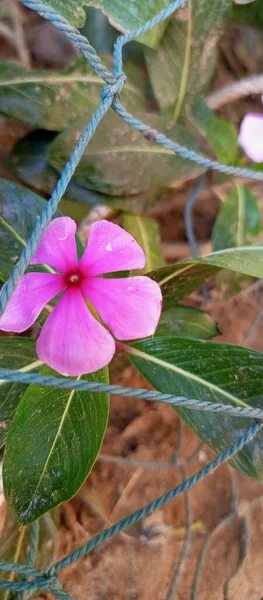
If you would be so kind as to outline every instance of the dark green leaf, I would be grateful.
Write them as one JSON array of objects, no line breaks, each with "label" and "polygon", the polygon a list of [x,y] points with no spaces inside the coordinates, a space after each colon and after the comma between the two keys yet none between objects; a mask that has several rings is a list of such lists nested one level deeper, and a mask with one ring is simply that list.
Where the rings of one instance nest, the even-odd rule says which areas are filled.
[{"label": "dark green leaf", "polygon": [[261,224],[260,213],[257,200],[247,187],[241,184],[236,184],[229,192],[224,200],[216,220],[212,235],[213,248],[215,251],[233,247],[239,247],[249,243],[252,236],[257,236],[260,232]]},{"label": "dark green leaf", "polygon": [[172,300],[174,305],[196,289],[206,280],[217,274],[219,269],[226,269],[254,277],[263,278],[263,246],[252,246],[235,249],[231,249],[214,253],[203,258],[182,262],[159,269],[148,274],[151,277],[157,281],[161,287],[164,299],[170,306]]},{"label": "dark green leaf", "polygon": [[191,337],[201,339],[208,339],[217,336],[220,332],[216,323],[209,315],[195,308],[183,306],[173,306],[175,307],[168,308],[162,311],[161,317],[155,336],[158,337],[169,337],[173,335],[178,335],[182,337]]},{"label": "dark green leaf", "polygon": [[[35,340],[29,338],[15,337],[0,337],[0,364],[1,368],[20,370],[27,372],[40,369],[42,364],[37,358],[35,351]],[[9,423],[18,404],[25,392],[26,387],[18,383],[10,383],[0,380],[0,447],[4,444]]]},{"label": "dark green leaf", "polygon": [[[61,131],[78,118],[85,115],[86,125],[92,113],[101,101],[100,93],[104,84],[100,77],[96,75],[85,58],[79,60],[65,70],[58,72],[26,69],[17,63],[10,61],[0,62],[0,112],[8,116],[13,117],[34,127],[57,131]],[[131,110],[145,110],[145,103],[141,73],[135,66],[129,65],[127,69],[128,79],[122,94],[122,99],[125,105]]]},{"label": "dark green leaf", "polygon": [[182,10],[178,12],[170,22],[163,37],[156,51],[146,50],[146,59],[153,88],[161,110],[169,109],[175,121],[183,110],[207,89],[209,83],[214,70],[217,44],[225,22],[230,13],[233,0],[191,0]]},{"label": "dark green leaf", "polygon": [[200,100],[191,112],[191,120],[195,126],[199,130],[209,143],[217,159],[226,164],[233,164],[237,161],[238,153],[238,134],[232,124],[216,116],[208,107],[203,100]]},{"label": "dark green leaf", "polygon": [[[15,183],[0,178],[0,278],[4,281],[8,278],[24,247],[35,226],[36,220],[47,206],[47,202],[41,197],[29,190]],[[56,217],[61,213],[56,213]]]},{"label": "dark green leaf", "polygon": [[233,4],[233,11],[232,15],[234,19],[238,21],[242,24],[247,26],[250,25],[254,26],[255,28],[262,29],[263,27],[263,5],[262,0],[257,0],[253,2],[246,5],[239,5]]},{"label": "dark green leaf", "polygon": [[146,273],[152,270],[163,266],[165,262],[161,254],[159,244],[159,230],[158,225],[155,219],[138,215],[133,215],[124,213],[122,217],[122,225],[135,239],[144,251],[146,259],[146,263],[143,270],[136,271],[136,273],[141,274]]},{"label": "dark green leaf", "polygon": [[[30,386],[19,404],[8,432],[3,470],[5,496],[19,523],[28,524],[62,502],[72,498],[77,492],[87,477],[95,461],[103,440],[109,412],[109,395],[100,393],[73,392],[51,388]],[[83,378],[88,381],[98,381],[108,384],[108,372],[106,368]],[[41,373],[47,375],[56,374],[46,366]]]},{"label": "dark green leaf", "polygon": [[114,42],[115,42],[118,35],[118,33],[114,27],[110,24],[108,18],[99,10],[95,8],[86,8],[86,21],[84,26],[82,30],[82,34],[88,39],[90,43],[95,49],[99,55],[108,55],[112,54]]},{"label": "dark green leaf", "polygon": [[[262,389],[263,379],[263,354],[255,351],[236,346],[191,340],[183,338],[170,337],[143,340],[132,344],[131,360],[147,380],[157,389],[163,392],[192,399],[229,404],[240,406],[263,407]],[[178,412],[199,437],[214,448],[218,452],[225,450],[247,429],[250,421],[244,418],[236,418],[210,412],[180,409]],[[261,431],[251,442],[232,459],[232,464],[240,471],[246,475],[262,480],[263,476],[263,432]]]},{"label": "dark green leaf", "polygon": [[[51,194],[57,182],[60,175],[50,164],[47,159],[46,155],[49,148],[56,135],[54,132],[42,130],[35,130],[17,142],[17,143],[8,158],[7,164],[19,178],[32,187],[37,191],[48,194]],[[86,205],[94,205],[108,202],[106,196],[87,189],[71,181],[62,199],[64,199]],[[66,214],[64,210],[61,211]]]},{"label": "dark green leaf", "polygon": [[[74,174],[74,181],[86,187],[111,195],[127,195],[138,194],[145,191],[168,185],[172,181],[176,181],[197,176],[201,171],[200,167],[178,157],[173,152],[143,138],[141,134],[130,127],[111,111],[106,115],[88,146],[81,161]],[[80,133],[86,124],[86,120],[81,119],[56,138],[50,148],[48,158],[55,169],[62,171]],[[185,127],[178,125],[171,129],[167,130],[167,125],[165,120],[158,116],[150,114],[142,114],[142,119],[151,126],[165,133],[178,142],[192,148],[197,147],[194,139]]]},{"label": "dark green leaf", "polygon": [[[86,4],[93,7],[101,9],[109,18],[111,24],[122,31],[129,31],[139,27],[155,16],[164,8],[169,4],[170,0],[136,0],[136,2],[124,0],[113,1],[111,0],[86,0]],[[167,21],[156,26],[138,39],[146,45],[154,48],[158,43],[164,31]]]}]

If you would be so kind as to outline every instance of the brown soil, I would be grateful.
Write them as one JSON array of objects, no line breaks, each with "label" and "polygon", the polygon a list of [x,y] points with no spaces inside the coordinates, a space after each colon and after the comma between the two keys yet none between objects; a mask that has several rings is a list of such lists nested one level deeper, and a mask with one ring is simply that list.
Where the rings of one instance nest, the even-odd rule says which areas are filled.
[{"label": "brown soil", "polygon": [[[186,496],[182,495],[132,528],[119,535],[61,573],[65,591],[80,600],[261,600],[263,592],[263,571],[261,561],[263,541],[263,502],[261,485],[240,475],[227,465],[223,465],[213,474],[197,485]],[[87,482],[74,500],[62,506],[59,533],[59,558],[87,541],[95,534],[163,493],[200,469],[214,456],[211,450],[202,445],[193,432],[181,422],[174,411],[168,406],[114,397],[111,404],[110,420],[101,454]],[[262,306],[263,284],[253,282],[234,299],[225,300],[222,288],[211,290],[212,298],[205,308],[219,323],[222,333],[221,340],[247,345],[263,351],[263,315]],[[248,46],[242,29],[233,26],[223,40],[214,84],[219,87],[232,80],[262,70],[262,40],[254,39],[253,54]],[[153,212],[158,218],[161,229],[161,240],[171,261],[190,255],[183,219],[183,208],[193,186],[190,182],[179,190],[173,191],[165,204],[154,208]],[[59,37],[44,24],[34,17],[35,36],[29,35],[28,42],[34,61],[40,66],[62,67],[57,60],[73,51],[61,52]],[[223,184],[216,185],[214,176],[196,204],[194,222],[197,239],[209,243],[213,222],[216,216]],[[26,127],[1,118],[0,157],[2,162],[18,138],[26,134]],[[147,383],[126,362],[123,372],[119,357],[114,366],[112,381],[134,387],[147,387]],[[234,104],[227,106],[221,112],[223,116],[238,126],[241,115],[249,109],[257,110],[260,105],[259,99],[250,98],[240,102],[237,114]],[[2,41],[0,47],[0,58],[14,58],[14,49]],[[5,167],[1,166],[0,175],[9,178],[13,177]],[[172,582],[177,578],[176,590]],[[38,598],[47,598],[43,593]]]}]

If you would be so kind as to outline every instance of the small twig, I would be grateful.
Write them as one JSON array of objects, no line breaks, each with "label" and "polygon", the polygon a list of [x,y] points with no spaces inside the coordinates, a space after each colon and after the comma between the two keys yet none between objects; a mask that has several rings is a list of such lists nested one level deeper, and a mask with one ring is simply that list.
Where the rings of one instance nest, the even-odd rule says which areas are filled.
[{"label": "small twig", "polygon": [[248,330],[246,333],[243,343],[244,346],[247,346],[249,342],[253,337],[253,336],[257,329],[263,317],[263,309],[261,309],[254,320],[253,321]]},{"label": "small twig", "polygon": [[16,43],[16,48],[18,56],[22,64],[26,67],[30,67],[31,60],[29,51],[26,44],[25,39],[23,26],[22,21],[22,17],[21,6],[19,0],[10,0],[11,4],[10,6],[11,10],[11,15],[13,23],[15,37]]},{"label": "small twig", "polygon": [[207,173],[204,173],[200,178],[194,188],[190,196],[185,205],[184,215],[186,234],[193,258],[197,257],[199,253],[198,247],[196,239],[194,232],[193,223],[193,211],[194,205],[199,196],[199,195],[207,180]]},{"label": "small twig", "polygon": [[253,94],[263,94],[263,74],[260,75],[254,76],[242,79],[239,81],[234,82],[220,89],[210,93],[206,98],[206,103],[210,109],[215,110],[230,102],[233,102],[239,99],[247,96]]},{"label": "small twig", "polygon": [[2,22],[0,22],[0,37],[2,37],[10,43],[16,48],[17,46],[17,44],[15,36],[11,28],[6,24]]}]

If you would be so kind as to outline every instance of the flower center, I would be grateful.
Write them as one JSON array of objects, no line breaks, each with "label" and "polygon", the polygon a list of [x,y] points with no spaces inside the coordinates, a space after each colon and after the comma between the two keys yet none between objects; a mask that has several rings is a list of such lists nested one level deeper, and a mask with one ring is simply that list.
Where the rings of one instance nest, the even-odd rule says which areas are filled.
[{"label": "flower center", "polygon": [[73,272],[69,272],[66,276],[66,281],[67,285],[76,285],[79,283],[81,276],[81,274],[75,271],[71,271]]}]

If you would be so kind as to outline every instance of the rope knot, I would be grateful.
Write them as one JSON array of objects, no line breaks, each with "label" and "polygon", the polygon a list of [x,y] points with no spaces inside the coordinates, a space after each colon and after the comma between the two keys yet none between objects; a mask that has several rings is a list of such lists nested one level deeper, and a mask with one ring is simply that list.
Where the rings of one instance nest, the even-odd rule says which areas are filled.
[{"label": "rope knot", "polygon": [[112,99],[117,95],[119,95],[123,88],[127,78],[126,74],[123,71],[116,79],[114,83],[105,85],[102,90],[101,95],[102,101],[106,100],[107,99]]}]

